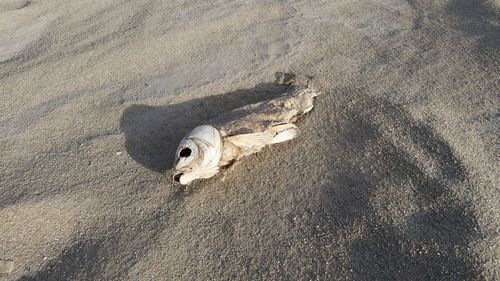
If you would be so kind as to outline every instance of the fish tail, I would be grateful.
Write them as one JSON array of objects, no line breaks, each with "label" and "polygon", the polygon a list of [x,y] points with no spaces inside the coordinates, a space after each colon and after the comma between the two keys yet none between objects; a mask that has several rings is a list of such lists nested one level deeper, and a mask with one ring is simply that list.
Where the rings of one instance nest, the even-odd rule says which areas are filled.
[{"label": "fish tail", "polygon": [[303,93],[303,97],[304,101],[303,103],[304,107],[302,110],[302,114],[306,113],[312,110],[312,109],[314,105],[314,98],[322,93],[315,90],[315,89],[310,86],[304,90]]}]

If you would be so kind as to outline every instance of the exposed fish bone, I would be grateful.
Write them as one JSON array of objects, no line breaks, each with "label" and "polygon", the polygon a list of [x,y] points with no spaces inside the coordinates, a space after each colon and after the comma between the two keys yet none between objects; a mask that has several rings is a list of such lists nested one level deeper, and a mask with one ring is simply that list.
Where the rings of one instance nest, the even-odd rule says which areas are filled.
[{"label": "exposed fish bone", "polygon": [[209,121],[209,125],[204,125],[194,128],[181,142],[177,150],[174,165],[174,180],[184,185],[190,184],[193,180],[212,177],[220,171],[231,166],[243,157],[257,152],[267,145],[283,142],[293,139],[298,135],[298,128],[294,123],[302,115],[310,111],[313,107],[314,98],[320,94],[311,87],[305,88],[294,87],[291,91],[277,98],[245,106],[222,115]]}]

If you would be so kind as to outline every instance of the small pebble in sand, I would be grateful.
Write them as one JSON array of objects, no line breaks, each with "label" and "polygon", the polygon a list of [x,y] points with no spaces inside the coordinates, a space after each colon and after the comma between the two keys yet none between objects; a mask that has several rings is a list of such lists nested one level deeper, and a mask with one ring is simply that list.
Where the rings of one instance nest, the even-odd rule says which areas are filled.
[{"label": "small pebble in sand", "polygon": [[4,259],[0,259],[0,274],[4,273],[8,273],[7,274],[13,271],[14,267],[14,261],[9,259],[3,260]]}]

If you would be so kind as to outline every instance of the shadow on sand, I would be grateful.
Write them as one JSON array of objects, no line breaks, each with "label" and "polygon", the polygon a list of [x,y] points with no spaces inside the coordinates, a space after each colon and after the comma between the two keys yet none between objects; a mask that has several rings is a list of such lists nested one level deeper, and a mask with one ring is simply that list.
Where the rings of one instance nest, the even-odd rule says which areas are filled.
[{"label": "shadow on sand", "polygon": [[496,54],[498,54],[500,43],[500,29],[497,24],[500,20],[500,15],[496,12],[492,2],[484,0],[475,1],[463,0],[454,0],[449,2],[447,9],[447,13],[457,18],[457,27],[468,35],[478,38],[477,45],[474,52],[482,61],[494,61]]}]

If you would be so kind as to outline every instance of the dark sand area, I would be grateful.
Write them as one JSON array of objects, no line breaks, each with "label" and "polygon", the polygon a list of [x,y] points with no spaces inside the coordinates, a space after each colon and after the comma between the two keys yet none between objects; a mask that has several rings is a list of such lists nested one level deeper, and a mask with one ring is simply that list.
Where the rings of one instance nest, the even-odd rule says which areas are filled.
[{"label": "dark sand area", "polygon": [[[0,280],[496,280],[500,278],[500,1],[462,0],[437,1],[399,0],[280,1],[47,1],[0,0],[0,260],[12,259],[16,265],[10,274],[0,274]],[[276,81],[277,71],[310,77],[320,92],[315,108],[297,123],[301,135],[290,142],[269,147],[245,159],[222,181],[220,176],[197,182],[184,191],[168,177],[177,144],[188,131],[220,113],[283,93],[287,88]]]}]

